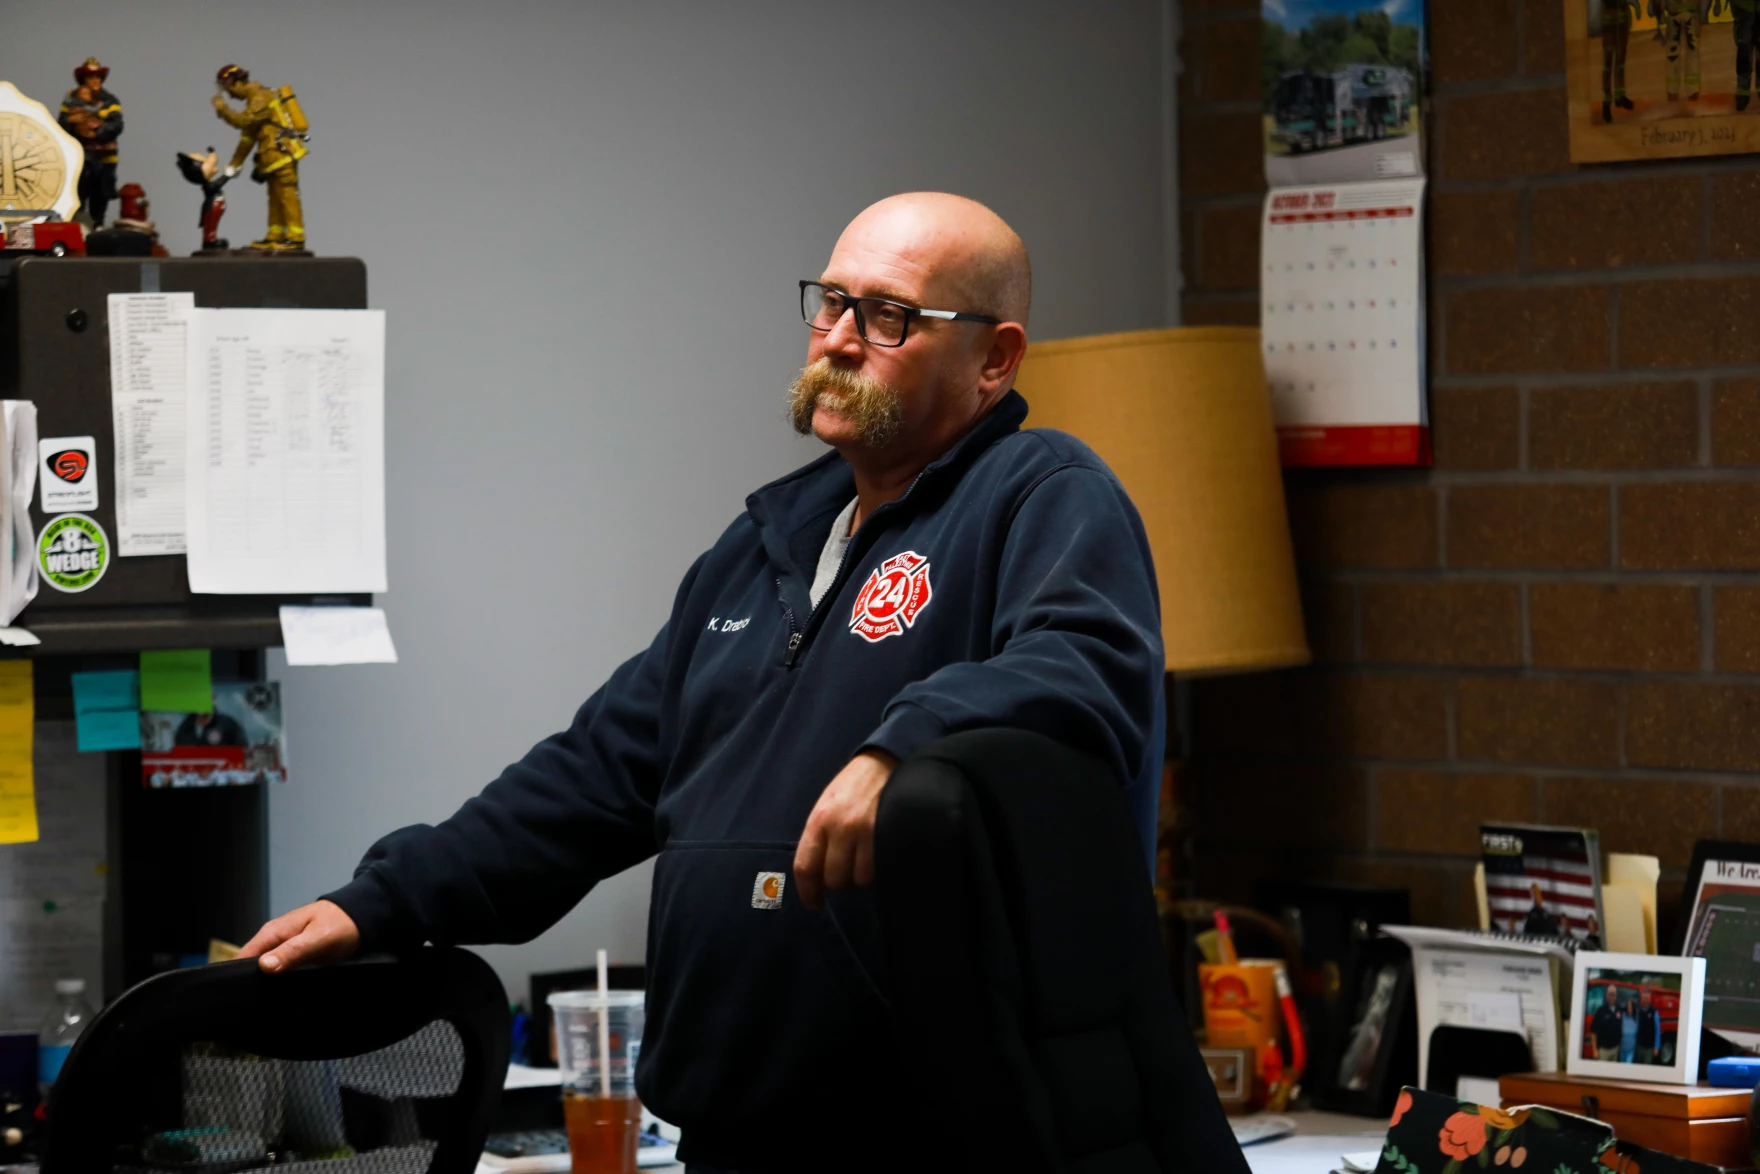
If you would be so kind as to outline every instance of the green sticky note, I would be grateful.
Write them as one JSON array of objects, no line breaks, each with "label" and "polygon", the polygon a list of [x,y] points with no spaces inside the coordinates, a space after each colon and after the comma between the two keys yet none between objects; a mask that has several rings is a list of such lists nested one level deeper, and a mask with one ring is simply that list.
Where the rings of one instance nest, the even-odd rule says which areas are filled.
[{"label": "green sticky note", "polygon": [[213,711],[211,660],[209,650],[142,651],[140,655],[140,705],[143,710],[156,712],[209,713]]},{"label": "green sticky note", "polygon": [[140,726],[140,715],[138,711],[105,711],[76,713],[77,748],[82,752],[139,749],[141,745]]}]

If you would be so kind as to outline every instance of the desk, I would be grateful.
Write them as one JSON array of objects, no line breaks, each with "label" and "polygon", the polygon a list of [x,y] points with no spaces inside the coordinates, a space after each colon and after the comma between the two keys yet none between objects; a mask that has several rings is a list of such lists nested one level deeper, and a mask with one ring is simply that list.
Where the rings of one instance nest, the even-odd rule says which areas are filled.
[{"label": "desk", "polygon": [[1338,1167],[1342,1153],[1377,1150],[1387,1128],[1385,1120],[1314,1111],[1284,1113],[1298,1124],[1297,1135],[1246,1147],[1243,1151],[1252,1174],[1329,1174]]},{"label": "desk", "polygon": [[[1247,1147],[1244,1151],[1251,1174],[1329,1174],[1338,1167],[1342,1153],[1377,1150],[1386,1130],[1386,1123],[1379,1119],[1311,1111],[1285,1113],[1298,1124],[1298,1133],[1294,1136]],[[476,1174],[501,1174],[492,1167],[479,1166]],[[655,1168],[665,1171],[681,1172],[682,1164]]]}]

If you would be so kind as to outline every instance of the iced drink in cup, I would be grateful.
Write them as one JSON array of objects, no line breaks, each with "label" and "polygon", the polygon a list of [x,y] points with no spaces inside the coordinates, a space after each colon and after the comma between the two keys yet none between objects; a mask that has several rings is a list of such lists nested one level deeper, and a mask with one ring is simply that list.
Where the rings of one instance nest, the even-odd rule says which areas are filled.
[{"label": "iced drink in cup", "polygon": [[556,1054],[561,1077],[565,1124],[569,1140],[572,1174],[636,1174],[641,1108],[633,1083],[644,1022],[644,992],[615,990],[554,992],[547,998],[553,1014]]}]

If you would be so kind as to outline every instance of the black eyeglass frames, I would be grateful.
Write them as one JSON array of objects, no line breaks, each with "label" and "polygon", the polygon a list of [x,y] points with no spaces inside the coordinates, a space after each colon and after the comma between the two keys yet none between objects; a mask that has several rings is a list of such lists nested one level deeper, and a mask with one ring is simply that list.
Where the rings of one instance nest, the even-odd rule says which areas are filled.
[{"label": "black eyeglass frames", "polygon": [[817,281],[800,280],[802,319],[815,331],[829,332],[848,310],[853,309],[857,331],[865,341],[878,346],[891,347],[901,346],[908,335],[912,320],[920,316],[953,321],[973,321],[997,325],[1000,319],[982,314],[915,307],[879,297],[855,297]]}]

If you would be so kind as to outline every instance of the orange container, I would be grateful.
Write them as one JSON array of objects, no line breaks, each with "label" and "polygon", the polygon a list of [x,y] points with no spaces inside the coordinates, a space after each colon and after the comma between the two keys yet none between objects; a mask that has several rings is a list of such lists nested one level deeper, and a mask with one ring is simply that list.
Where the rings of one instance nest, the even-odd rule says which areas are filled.
[{"label": "orange container", "polygon": [[1281,1009],[1275,986],[1276,961],[1268,959],[1246,959],[1237,964],[1200,964],[1199,970],[1208,1047],[1250,1047],[1259,1055],[1265,1045],[1274,1045],[1280,1037]]}]

